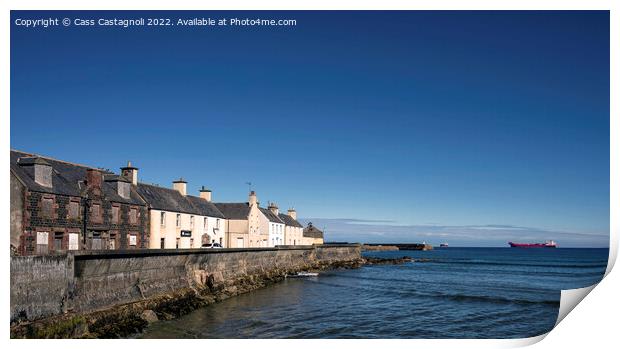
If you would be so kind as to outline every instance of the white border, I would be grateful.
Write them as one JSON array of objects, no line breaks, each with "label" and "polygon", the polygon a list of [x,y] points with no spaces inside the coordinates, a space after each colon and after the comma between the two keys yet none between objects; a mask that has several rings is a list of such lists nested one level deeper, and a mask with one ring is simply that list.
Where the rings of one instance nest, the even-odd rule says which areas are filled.
[{"label": "white border", "polygon": [[[345,9],[368,10],[405,10],[552,10],[611,10],[611,52],[610,189],[610,256],[606,278],[600,283],[605,287],[597,287],[590,292],[594,295],[589,297],[558,326],[537,346],[556,347],[580,343],[582,347],[616,342],[614,323],[617,319],[619,286],[617,273],[609,275],[617,256],[619,227],[620,189],[618,185],[619,134],[620,130],[618,102],[620,98],[618,94],[619,73],[618,68],[620,37],[619,33],[620,17],[620,1],[536,0],[498,0],[494,1],[436,0],[401,1],[393,0],[369,1],[308,0],[288,1],[266,0],[262,1],[240,0],[213,2],[184,0],[166,1],[155,0],[138,4],[122,0],[92,1],[87,2],[62,0],[52,2],[43,0],[30,1],[4,0],[0,5],[3,9],[1,14],[0,43],[4,49],[0,55],[2,83],[0,87],[0,107],[2,111],[0,139],[4,148],[0,161],[5,169],[1,174],[4,185],[1,190],[4,198],[0,207],[3,227],[9,227],[9,191],[6,185],[9,181],[9,147],[10,80],[9,50],[10,46],[10,10],[73,10],[77,9],[90,10],[255,10],[332,10]],[[422,345],[426,347],[438,347],[453,346],[474,348],[497,347],[516,347],[535,343],[546,337],[542,335],[534,338],[514,340],[412,340],[328,340],[297,341],[281,340],[254,340],[250,342],[239,340],[182,341],[183,345],[197,345],[231,346],[242,345],[263,348],[298,346],[305,347],[320,345],[330,347],[352,346],[374,348],[385,346]],[[37,345],[59,347],[87,345],[81,341],[41,341],[37,340],[21,341],[11,340],[10,345],[18,347]],[[175,345],[178,341],[160,340],[117,340],[112,345],[132,346],[162,346]],[[9,260],[7,247],[2,269],[4,280],[9,284]],[[102,347],[111,345],[107,340],[89,341],[88,346]],[[5,288],[4,309],[8,313],[9,304],[8,293]],[[5,338],[9,338],[8,323]]]}]

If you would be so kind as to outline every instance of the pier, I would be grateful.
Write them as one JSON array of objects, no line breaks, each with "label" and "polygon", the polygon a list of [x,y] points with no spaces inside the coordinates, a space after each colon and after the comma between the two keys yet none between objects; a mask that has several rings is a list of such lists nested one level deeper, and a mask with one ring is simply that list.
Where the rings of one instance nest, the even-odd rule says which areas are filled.
[{"label": "pier", "polygon": [[366,246],[373,247],[384,246],[393,246],[397,248],[399,249],[397,250],[424,250],[424,251],[433,249],[433,246],[429,244],[423,243],[380,243],[382,244],[374,243],[367,243],[363,245]]}]

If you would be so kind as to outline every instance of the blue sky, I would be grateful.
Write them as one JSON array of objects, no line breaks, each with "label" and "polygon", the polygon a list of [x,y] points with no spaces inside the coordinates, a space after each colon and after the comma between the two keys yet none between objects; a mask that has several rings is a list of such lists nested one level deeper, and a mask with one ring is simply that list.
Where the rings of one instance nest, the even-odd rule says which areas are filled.
[{"label": "blue sky", "polygon": [[12,12],[12,19],[50,17],[91,18],[182,17],[297,19],[296,27],[180,27],[148,28],[74,27],[25,28],[11,25],[11,147],[75,162],[117,170],[129,159],[140,169],[140,180],[167,186],[180,175],[188,181],[188,190],[195,193],[202,184],[212,188],[215,201],[246,201],[248,180],[252,182],[261,202],[276,201],[283,210],[294,205],[300,216],[326,227],[328,240],[369,241],[432,241],[464,246],[505,246],[508,240],[543,240],[554,237],[562,246],[608,246],[609,226],[609,12],[313,12],[67,12]]}]

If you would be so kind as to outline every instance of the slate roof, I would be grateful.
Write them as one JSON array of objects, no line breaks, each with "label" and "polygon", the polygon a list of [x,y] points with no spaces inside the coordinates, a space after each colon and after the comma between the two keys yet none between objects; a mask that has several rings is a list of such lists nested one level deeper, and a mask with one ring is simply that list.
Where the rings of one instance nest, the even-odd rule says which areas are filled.
[{"label": "slate roof", "polygon": [[278,216],[273,213],[268,209],[259,207],[260,211],[265,215],[270,222],[278,223],[280,224],[284,224],[284,223]]},{"label": "slate roof", "polygon": [[323,238],[323,232],[311,224],[313,223],[309,223],[307,227],[303,229],[303,235],[304,237],[317,238]]},{"label": "slate roof", "polygon": [[249,203],[215,203],[215,205],[220,212],[222,212],[224,216],[228,219],[239,220],[247,220],[249,213]]},{"label": "slate roof", "polygon": [[278,216],[284,223],[285,225],[290,226],[302,228],[304,227],[296,220],[287,214],[280,213]]},{"label": "slate roof", "polygon": [[[24,184],[29,190],[39,192],[72,196],[80,196],[85,188],[83,181],[85,181],[87,170],[97,168],[72,163],[21,151],[10,150],[10,169]],[[116,184],[112,181],[102,181],[102,191],[104,198],[111,201],[141,205],[145,205],[145,203],[132,187],[129,198],[124,198],[117,194]],[[52,186],[48,187],[42,186],[34,181],[34,166],[28,166],[36,164],[49,164],[52,168]],[[101,171],[105,177],[115,175],[108,171]]]},{"label": "slate roof", "polygon": [[212,203],[201,198],[189,195],[183,196],[178,190],[142,183],[138,183],[137,187],[137,191],[149,205],[153,209],[192,214],[220,218],[225,218],[221,211]]},{"label": "slate roof", "polygon": [[211,202],[199,197],[189,195],[185,197],[192,203],[192,205],[200,211],[202,216],[206,216],[220,218],[225,218],[224,214]]}]

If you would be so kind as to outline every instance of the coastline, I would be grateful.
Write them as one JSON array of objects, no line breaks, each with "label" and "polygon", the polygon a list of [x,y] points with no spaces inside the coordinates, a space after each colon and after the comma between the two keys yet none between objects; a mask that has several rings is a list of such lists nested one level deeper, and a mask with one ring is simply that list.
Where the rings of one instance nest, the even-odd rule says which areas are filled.
[{"label": "coastline", "polygon": [[[286,275],[302,271],[316,271],[340,268],[357,268],[365,264],[358,244],[343,245],[325,245],[261,249],[240,249],[217,251],[176,251],[160,254],[144,252],[130,254],[126,256],[115,254],[87,254],[66,256],[68,262],[61,256],[53,256],[70,267],[59,273],[70,276],[68,280],[53,280],[58,284],[66,285],[57,296],[58,288],[50,288],[37,295],[24,292],[30,281],[28,275],[17,280],[11,272],[11,338],[118,338],[141,332],[150,322],[173,319],[210,304],[282,281]],[[41,272],[40,264],[33,264],[32,259],[41,262],[41,257],[12,257],[11,268],[16,269],[19,263],[25,263],[35,273]],[[27,313],[38,306],[58,309],[56,314]],[[48,268],[50,261],[43,261]],[[48,283],[47,279],[38,282]]]}]

